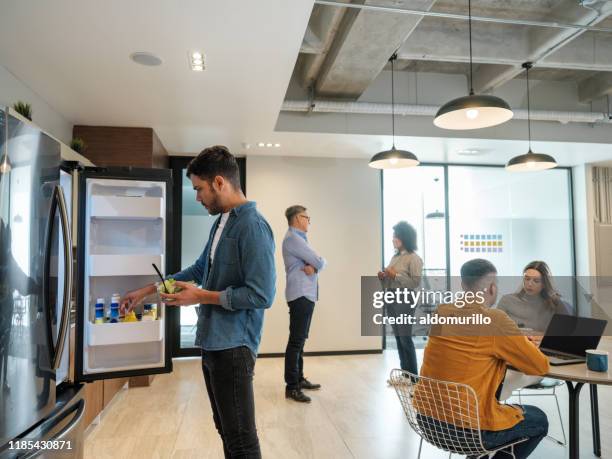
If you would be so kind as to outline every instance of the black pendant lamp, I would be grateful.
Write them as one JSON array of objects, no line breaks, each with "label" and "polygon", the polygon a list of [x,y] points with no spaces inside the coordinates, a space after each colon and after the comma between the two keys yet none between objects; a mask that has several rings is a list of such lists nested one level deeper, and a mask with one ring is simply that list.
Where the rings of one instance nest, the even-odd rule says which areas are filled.
[{"label": "black pendant lamp", "polygon": [[555,168],[557,164],[556,160],[551,156],[546,154],[532,152],[531,145],[530,112],[529,73],[528,75],[529,70],[532,66],[532,62],[527,62],[522,65],[526,71],[527,93],[528,125],[529,150],[526,154],[520,155],[513,158],[507,163],[506,168],[509,171],[515,172],[530,171],[538,171]]},{"label": "black pendant lamp", "polygon": [[485,128],[501,124],[509,120],[513,117],[513,113],[509,105],[502,99],[498,97],[490,95],[474,95],[473,84],[472,39],[471,0],[468,0],[469,44],[469,53],[470,61],[469,74],[470,90],[469,95],[451,100],[442,106],[438,111],[434,120],[434,125],[443,129],[456,130],[464,130]]},{"label": "black pendant lamp", "polygon": [[397,54],[395,53],[388,59],[391,63],[391,84],[392,106],[392,148],[389,150],[383,151],[376,154],[372,157],[369,163],[370,167],[378,169],[397,169],[417,166],[419,165],[419,161],[413,153],[409,151],[396,149],[394,141],[394,62],[397,58]]}]

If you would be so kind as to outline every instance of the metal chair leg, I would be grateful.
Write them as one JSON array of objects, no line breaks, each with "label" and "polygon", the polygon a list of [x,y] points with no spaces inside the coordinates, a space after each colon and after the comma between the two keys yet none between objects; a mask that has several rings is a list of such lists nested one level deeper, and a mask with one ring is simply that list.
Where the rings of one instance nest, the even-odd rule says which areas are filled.
[{"label": "metal chair leg", "polygon": [[557,395],[555,390],[553,387],[553,395],[555,399],[556,404],[560,422],[563,438],[563,443],[562,443],[557,440],[558,443],[564,446],[566,445],[567,441],[565,432],[564,427],[563,420]]},{"label": "metal chair leg", "polygon": [[423,438],[421,437],[419,445],[419,447],[417,459],[420,459],[422,446],[423,440]]}]

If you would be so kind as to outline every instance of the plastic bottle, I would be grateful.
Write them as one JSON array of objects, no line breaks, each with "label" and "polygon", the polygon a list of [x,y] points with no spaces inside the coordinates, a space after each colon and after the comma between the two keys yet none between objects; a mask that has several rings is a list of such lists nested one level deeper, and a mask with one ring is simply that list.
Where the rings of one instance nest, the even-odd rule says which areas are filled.
[{"label": "plastic bottle", "polygon": [[119,310],[120,294],[116,293],[112,295],[112,296],[110,308],[110,322],[113,323],[118,323],[119,321]]},{"label": "plastic bottle", "polygon": [[151,304],[151,313],[153,320],[157,320],[158,318],[158,313],[157,304],[153,303],[155,304]]},{"label": "plastic bottle", "polygon": [[98,298],[95,305],[95,316],[94,323],[97,324],[101,324],[105,322],[104,312],[105,306],[104,302],[104,298]]},{"label": "plastic bottle", "polygon": [[145,304],[144,307],[142,317],[142,321],[150,321],[154,320],[152,313],[152,305],[150,304]]}]

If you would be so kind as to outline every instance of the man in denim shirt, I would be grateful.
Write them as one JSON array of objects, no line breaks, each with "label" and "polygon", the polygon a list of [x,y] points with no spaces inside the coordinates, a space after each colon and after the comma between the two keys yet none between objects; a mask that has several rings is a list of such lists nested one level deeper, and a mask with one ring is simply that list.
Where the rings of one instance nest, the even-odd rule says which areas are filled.
[{"label": "man in denim shirt", "polygon": [[301,389],[319,389],[321,385],[312,383],[305,378],[303,372],[303,349],[308,335],[315,304],[318,299],[318,272],[325,267],[325,259],[321,257],[312,249],[307,240],[307,234],[310,222],[306,207],[295,205],[288,208],[285,213],[289,227],[282,244],[282,251],[287,279],[286,284],[286,299],[288,303],[290,318],[289,337],[285,355],[285,366],[286,398],[307,404],[312,399],[303,393]]},{"label": "man in denim shirt", "polygon": [[[188,165],[187,176],[191,179],[197,200],[205,206],[211,215],[221,215],[214,224],[203,252],[193,265],[172,276],[183,290],[176,294],[162,295],[166,305],[177,306],[199,304],[196,344],[202,349],[202,367],[216,427],[222,439],[226,458],[260,458],[261,454],[255,423],[253,384],[253,372],[263,324],[264,310],[272,305],[275,293],[274,243],[272,230],[253,202],[247,201],[240,187],[238,166],[235,159],[225,147],[215,146],[204,150]],[[122,309],[129,309],[155,291],[155,285],[151,285],[129,293],[122,301]],[[187,282],[201,284],[201,288]]]}]

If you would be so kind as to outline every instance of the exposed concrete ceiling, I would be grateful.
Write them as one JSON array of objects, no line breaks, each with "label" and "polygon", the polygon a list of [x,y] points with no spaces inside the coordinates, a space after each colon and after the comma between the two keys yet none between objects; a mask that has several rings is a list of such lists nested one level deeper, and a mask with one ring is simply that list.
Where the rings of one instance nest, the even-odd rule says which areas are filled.
[{"label": "exposed concrete ceiling", "polygon": [[[171,154],[194,154],[207,145],[222,143],[238,154],[369,158],[373,153],[390,147],[391,120],[389,115],[312,114],[280,112],[284,97],[304,97],[304,75],[311,84],[328,64],[330,75],[352,76],[325,62],[346,18],[345,9],[314,5],[314,0],[267,0],[263,2],[204,0],[183,0],[180,6],[161,0],[108,1],[101,3],[94,0],[51,0],[35,2],[0,0],[0,64],[71,123],[104,125],[153,127]],[[424,161],[482,162],[502,164],[512,156],[525,151],[526,122],[516,119],[502,126],[477,132],[449,133],[434,127],[430,117],[403,116],[396,119],[396,146],[414,151]],[[605,91],[605,75],[600,68],[610,64],[607,33],[586,32],[559,50],[568,52],[555,57],[560,61],[583,63],[566,68],[536,66],[532,74],[542,81],[533,83],[532,101],[536,109],[591,111],[587,103],[579,106],[577,80],[585,90]],[[454,20],[450,38],[455,48],[438,46],[431,56],[398,60],[396,101],[434,106],[465,92],[466,57],[460,54],[467,49],[461,21]],[[612,131],[610,125],[546,122],[533,128],[534,148],[554,155],[563,166],[612,159]],[[496,14],[525,19],[545,18],[549,9],[562,5],[562,1],[474,0],[477,14]],[[392,47],[387,43],[372,61],[372,70],[358,83],[365,87],[359,101],[388,103],[390,72],[384,70]],[[474,50],[492,59],[529,45],[528,37],[518,36],[504,52],[486,54],[486,38],[490,24],[479,23],[481,41]],[[512,80],[495,90],[514,107],[524,107],[524,82]],[[164,60],[162,67],[148,68],[135,65],[127,57],[132,51],[153,51]],[[189,70],[187,52],[194,47],[202,48],[207,57],[207,70],[201,74]],[[418,38],[421,27],[436,27],[436,21],[426,17],[412,30],[404,24],[396,25],[409,35],[396,48]],[[499,72],[504,65],[519,65],[523,57],[517,54],[511,63],[476,62],[475,71],[488,68]],[[465,12],[460,2],[437,0],[431,10]],[[489,153],[474,157],[457,155],[459,149],[483,149]],[[258,148],[258,142],[281,143],[281,148]],[[598,76],[604,79],[599,85],[584,83]],[[438,58],[451,53],[461,58],[447,60]],[[379,48],[376,42],[365,47],[372,52]],[[568,81],[555,72],[576,76]],[[612,27],[611,18],[599,24]],[[406,8],[416,3],[403,2]],[[384,41],[384,33],[376,38]]]},{"label": "exposed concrete ceiling", "polygon": [[[316,5],[309,27],[319,27],[319,36],[325,36],[325,51],[315,55],[302,53],[298,59],[296,75],[303,87],[312,87],[314,97],[357,100],[386,66],[386,62],[394,50],[398,49],[398,70],[427,73],[431,72],[466,75],[469,68],[468,21],[458,18],[434,17],[322,5]],[[522,62],[534,61],[534,78],[559,81],[575,81],[581,102],[589,102],[612,92],[612,33],[586,30],[582,28],[537,27],[521,24],[473,21],[472,31],[474,71],[474,90],[484,93],[492,92],[523,73]],[[532,21],[612,28],[612,0],[473,0],[471,15],[515,21]],[[467,1],[435,0],[367,0],[356,0],[351,3],[390,6],[394,8],[467,15]],[[334,14],[336,27],[328,33],[321,29],[321,18]],[[316,68],[304,64],[316,59],[319,64]],[[306,41],[303,50],[308,48]]]}]

